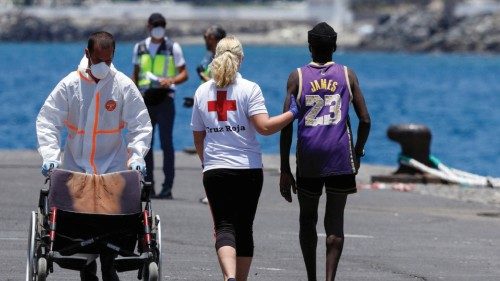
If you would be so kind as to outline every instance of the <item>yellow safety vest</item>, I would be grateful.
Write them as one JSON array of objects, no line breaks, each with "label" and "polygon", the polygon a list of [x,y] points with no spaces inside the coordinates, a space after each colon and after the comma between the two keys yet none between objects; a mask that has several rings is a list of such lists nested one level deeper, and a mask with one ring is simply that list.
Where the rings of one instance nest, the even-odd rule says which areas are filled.
[{"label": "yellow safety vest", "polygon": [[148,76],[148,72],[158,77],[175,77],[177,74],[177,69],[175,65],[173,54],[173,41],[169,40],[164,40],[159,47],[154,57],[150,54],[145,42],[146,41],[139,42],[138,50],[140,71],[139,72],[139,79],[138,83],[139,89],[144,90],[151,88],[159,88],[159,83],[150,79]]}]

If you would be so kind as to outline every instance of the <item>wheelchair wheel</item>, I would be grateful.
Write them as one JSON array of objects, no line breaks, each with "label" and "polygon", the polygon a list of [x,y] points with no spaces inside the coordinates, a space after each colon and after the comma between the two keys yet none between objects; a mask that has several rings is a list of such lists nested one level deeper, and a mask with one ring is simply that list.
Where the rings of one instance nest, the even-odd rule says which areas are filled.
[{"label": "wheelchair wheel", "polygon": [[161,223],[159,215],[155,215],[153,218],[153,225],[155,230],[153,232],[154,237],[156,241],[156,245],[155,254],[156,258],[155,260],[157,264],[158,272],[159,276],[162,276],[161,273],[162,257],[161,252],[162,254],[161,247],[162,240],[161,233]]},{"label": "wheelchair wheel", "polygon": [[36,275],[35,271],[34,260],[36,259],[35,254],[36,248],[35,250],[36,244],[35,246],[36,238],[35,240],[37,228],[37,216],[36,212],[32,211],[31,216],[30,224],[28,230],[28,247],[27,251],[26,270],[26,281],[33,281]]},{"label": "wheelchair wheel", "polygon": [[41,236],[42,236],[41,231],[43,227],[43,216],[40,209],[38,212],[32,211],[30,225],[28,231],[28,247],[27,251],[26,272],[26,281],[45,281],[48,274],[48,269],[47,260],[43,257],[41,257],[42,253],[40,242]]},{"label": "wheelchair wheel", "polygon": [[151,262],[148,264],[144,264],[144,266],[142,270],[142,280],[147,281],[158,281],[159,279],[158,266],[156,262]]},{"label": "wheelchair wheel", "polygon": [[158,265],[154,262],[150,262],[148,268],[148,279],[146,280],[145,278],[145,281],[157,281],[159,280],[159,274]]},{"label": "wheelchair wheel", "polygon": [[45,281],[47,276],[47,261],[44,257],[38,259],[37,276],[39,281]]}]

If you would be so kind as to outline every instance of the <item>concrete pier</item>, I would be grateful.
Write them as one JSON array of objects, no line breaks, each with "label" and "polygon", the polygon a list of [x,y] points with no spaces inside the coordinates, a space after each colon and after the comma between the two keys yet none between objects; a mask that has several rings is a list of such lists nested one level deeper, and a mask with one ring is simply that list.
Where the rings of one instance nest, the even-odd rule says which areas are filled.
[{"label": "concrete pier", "polygon": [[[468,281],[472,280],[493,281],[500,278],[500,235],[500,191],[438,185],[412,186],[409,192],[395,191],[399,188],[373,189],[382,187],[369,184],[370,175],[392,172],[396,167],[386,167],[363,165],[358,178],[359,192],[349,197],[345,215],[345,245],[336,280],[362,281],[439,280]],[[204,195],[199,161],[196,156],[178,152],[176,162],[176,176],[173,193],[175,200],[153,200],[153,210],[161,216],[163,231],[163,268],[162,280],[182,280],[203,281],[222,280],[213,244],[212,221],[209,208],[197,201]],[[286,202],[278,193],[279,171],[279,156],[266,156],[264,160],[265,166],[264,185],[254,225],[255,255],[250,274],[249,280],[281,280],[286,281],[307,280],[298,241],[298,203],[295,196],[292,203]],[[44,180],[40,172],[41,160],[36,151],[0,151],[0,259],[1,263],[0,280],[7,281],[24,280],[29,216],[36,206],[39,192]],[[318,280],[324,280],[325,237],[322,220],[324,212],[324,198],[322,198],[319,212],[318,235]],[[77,272],[65,270],[55,266],[55,271],[46,279],[63,281],[79,280]],[[121,280],[136,280],[136,272],[120,273]],[[161,182],[161,166],[155,170],[157,181]]]}]

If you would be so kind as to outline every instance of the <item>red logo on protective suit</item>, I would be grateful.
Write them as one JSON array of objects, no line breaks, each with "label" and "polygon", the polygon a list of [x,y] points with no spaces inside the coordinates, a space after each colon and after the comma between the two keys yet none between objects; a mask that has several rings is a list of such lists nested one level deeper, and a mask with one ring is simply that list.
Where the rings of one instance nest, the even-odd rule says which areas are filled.
[{"label": "red logo on protective suit", "polygon": [[106,110],[109,111],[113,111],[116,107],[116,102],[113,100],[108,100],[105,105]]}]

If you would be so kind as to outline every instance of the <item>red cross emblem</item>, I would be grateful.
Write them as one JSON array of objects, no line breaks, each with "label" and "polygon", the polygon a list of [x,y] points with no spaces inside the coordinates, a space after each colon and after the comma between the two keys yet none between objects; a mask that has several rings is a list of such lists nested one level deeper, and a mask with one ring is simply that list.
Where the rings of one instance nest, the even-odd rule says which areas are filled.
[{"label": "red cross emblem", "polygon": [[208,101],[208,110],[209,112],[216,111],[217,115],[218,121],[227,121],[227,111],[236,111],[237,107],[236,104],[236,100],[227,100],[227,91],[217,91],[217,100],[215,101]]}]

